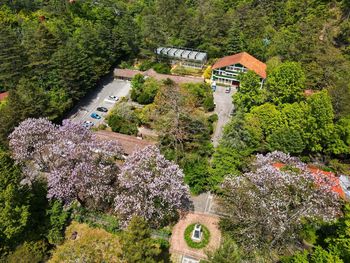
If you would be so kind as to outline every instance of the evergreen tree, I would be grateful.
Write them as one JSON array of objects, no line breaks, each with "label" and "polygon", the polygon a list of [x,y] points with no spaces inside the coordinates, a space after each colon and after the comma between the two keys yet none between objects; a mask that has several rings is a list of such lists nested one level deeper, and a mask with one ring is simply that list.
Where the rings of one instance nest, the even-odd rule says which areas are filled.
[{"label": "evergreen tree", "polygon": [[242,31],[236,23],[234,23],[229,30],[225,46],[225,51],[226,55],[232,55],[244,51],[245,47],[244,41],[243,39],[243,35]]},{"label": "evergreen tree", "polygon": [[52,111],[53,109],[49,107],[47,93],[34,82],[28,81],[28,79],[22,78],[17,86],[16,90],[11,91],[7,102],[3,108],[2,106],[0,117],[0,141],[3,145],[7,145],[7,137],[9,134],[19,122],[29,117],[37,117],[41,116],[46,115],[46,111]]},{"label": "evergreen tree", "polygon": [[0,151],[0,241],[0,253],[7,246],[14,246],[16,242],[25,229],[28,223],[30,214],[29,209],[29,196],[24,187],[19,184],[22,178],[22,174],[19,167],[16,166],[7,152]]},{"label": "evergreen tree", "polygon": [[81,49],[73,41],[69,41],[64,47],[59,48],[52,58],[52,63],[54,68],[51,75],[50,80],[54,86],[64,89],[71,99],[72,97],[73,101],[78,99],[84,95],[88,89],[93,87],[95,80],[93,77],[92,66],[91,62],[87,54]]},{"label": "evergreen tree", "polygon": [[231,238],[226,238],[220,247],[213,253],[209,253],[208,258],[210,259],[207,261],[204,262],[206,263],[237,263],[241,262],[241,258],[240,253],[238,247],[235,243]]},{"label": "evergreen tree", "polygon": [[0,24],[0,91],[9,89],[14,88],[20,77],[23,72],[23,69],[26,62],[25,62],[23,50],[20,45],[19,39],[15,34],[11,28],[3,24]]},{"label": "evergreen tree", "polygon": [[27,32],[27,34],[24,38],[24,45],[29,61],[28,68],[29,72],[28,77],[33,80],[37,81],[39,85],[43,86],[47,85],[48,73],[52,68],[51,57],[55,51],[58,45],[58,41],[54,35],[50,32],[43,22],[35,28]]},{"label": "evergreen tree", "polygon": [[125,261],[129,263],[147,263],[160,262],[155,259],[160,255],[161,251],[158,244],[151,238],[151,231],[145,220],[141,217],[135,216],[130,222],[128,227],[123,234],[121,239],[122,251],[122,256]]},{"label": "evergreen tree", "polygon": [[349,100],[350,102],[350,84],[345,83],[342,85],[334,86],[329,88],[328,90],[332,100],[332,104],[337,118],[344,117],[350,115],[350,105]]}]

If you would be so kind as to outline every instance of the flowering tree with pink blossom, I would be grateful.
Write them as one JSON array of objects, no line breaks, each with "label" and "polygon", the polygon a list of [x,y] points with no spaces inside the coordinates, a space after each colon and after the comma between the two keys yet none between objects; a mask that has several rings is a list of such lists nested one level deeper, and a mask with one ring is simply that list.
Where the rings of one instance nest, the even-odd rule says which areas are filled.
[{"label": "flowering tree with pink blossom", "polygon": [[56,198],[67,203],[77,200],[83,204],[87,204],[100,205],[110,203],[113,199],[119,169],[115,162],[115,158],[121,157],[122,153],[122,148],[118,143],[111,141],[103,141],[96,139],[92,132],[78,124],[67,120],[63,121],[62,126],[55,125],[46,119],[28,119],[22,122],[13,132],[10,136],[10,147],[12,151],[14,159],[23,166],[27,181],[32,181],[44,177],[48,182],[48,198]]},{"label": "flowering tree with pink blossom", "polygon": [[[339,196],[331,190],[335,182],[325,176],[316,176],[310,172],[306,165],[297,159],[281,152],[274,152],[264,155],[258,154],[252,171],[237,177],[227,177],[223,185],[223,194],[220,200],[224,216],[221,223],[223,229],[231,232],[236,241],[249,251],[257,249],[280,249],[292,244],[296,244],[298,239],[298,233],[301,229],[304,220],[314,220],[318,219],[326,221],[334,220],[340,213],[341,202]],[[283,167],[276,168],[278,163],[283,163]]]},{"label": "flowering tree with pink blossom", "polygon": [[160,153],[159,149],[154,146],[148,146],[142,150],[134,152],[131,156],[129,156],[121,170],[119,178],[119,191],[114,200],[115,211],[119,214],[125,226],[130,221],[132,217],[136,215],[144,218],[154,226],[159,226],[168,221],[172,216],[176,215],[178,210],[188,210],[190,206],[188,186],[184,185],[184,175],[179,166],[165,159]]}]

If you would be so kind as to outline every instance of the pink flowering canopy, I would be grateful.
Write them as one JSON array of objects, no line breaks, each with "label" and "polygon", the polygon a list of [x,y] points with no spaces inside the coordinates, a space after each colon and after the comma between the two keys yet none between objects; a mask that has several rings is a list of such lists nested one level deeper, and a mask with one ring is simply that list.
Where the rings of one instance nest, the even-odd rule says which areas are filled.
[{"label": "pink flowering canopy", "polygon": [[121,157],[122,153],[122,148],[118,143],[111,141],[105,141],[97,140],[92,132],[78,124],[65,119],[61,126],[54,125],[46,119],[41,118],[39,119],[28,119],[22,122],[13,132],[10,136],[10,147],[12,151],[14,159],[24,167],[24,171],[27,176],[27,181],[32,181],[42,177],[46,178],[48,186],[48,198],[56,198],[67,203],[77,200],[83,203],[92,201],[94,205],[112,201],[119,169],[115,162],[115,158]]},{"label": "pink flowering canopy", "polygon": [[150,222],[154,226],[160,226],[179,210],[188,210],[190,205],[188,186],[184,185],[184,175],[179,166],[170,161],[166,160],[157,147],[153,146],[148,146],[142,150],[135,152],[129,156],[121,170],[119,178],[119,191],[114,200],[115,211],[119,214],[125,226],[131,219],[134,215],[141,216]]},{"label": "pink flowering canopy", "polygon": [[[341,213],[341,201],[338,195],[331,190],[335,183],[325,176],[315,177],[307,168],[305,164],[287,154],[280,152],[274,152],[266,155],[257,154],[253,171],[237,177],[227,177],[223,185],[224,193],[220,201],[225,216],[221,223],[227,230],[231,231],[237,242],[241,243],[247,250],[261,249],[284,248],[289,244],[296,244],[298,240],[298,234],[305,219],[312,221],[317,219],[328,221],[336,219]],[[275,168],[275,163],[284,163],[284,168]]]}]

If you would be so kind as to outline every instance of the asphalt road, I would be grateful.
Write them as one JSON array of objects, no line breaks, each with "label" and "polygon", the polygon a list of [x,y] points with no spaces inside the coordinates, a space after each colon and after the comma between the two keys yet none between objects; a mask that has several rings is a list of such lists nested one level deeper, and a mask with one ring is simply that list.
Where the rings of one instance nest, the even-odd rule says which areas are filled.
[{"label": "asphalt road", "polygon": [[[107,97],[112,96],[116,96],[120,98],[128,95],[131,89],[131,86],[129,81],[118,80],[113,78],[110,78],[105,81],[106,82],[101,84],[93,91],[80,101],[80,102],[72,111],[67,117],[77,122],[83,123],[85,121],[92,121],[96,126],[100,124],[104,123],[104,119],[107,114],[102,112],[96,111],[97,107],[105,107],[110,110],[114,106],[115,102]],[[94,112],[101,116],[101,119],[95,119],[90,116]]]},{"label": "asphalt road", "polygon": [[223,129],[225,125],[229,120],[231,116],[230,114],[234,108],[234,106],[232,102],[232,96],[235,91],[236,93],[236,88],[231,88],[231,92],[229,93],[225,93],[225,87],[219,86],[217,86],[216,90],[214,93],[214,101],[216,105],[215,109],[215,113],[219,114],[218,115],[218,121],[212,138],[214,147],[216,147],[218,144],[223,134]]},{"label": "asphalt road", "polygon": [[[234,108],[232,101],[232,96],[236,89],[232,88],[230,93],[225,93],[225,87],[217,86],[216,90],[214,93],[214,101],[216,105],[215,111],[218,115],[218,121],[212,138],[214,147],[215,146],[216,148],[223,134],[223,129],[231,117],[231,113]],[[197,196],[192,196],[191,199],[193,203],[193,207],[195,212],[210,214],[217,214],[217,206],[215,200],[215,196],[209,192],[205,192]]]}]

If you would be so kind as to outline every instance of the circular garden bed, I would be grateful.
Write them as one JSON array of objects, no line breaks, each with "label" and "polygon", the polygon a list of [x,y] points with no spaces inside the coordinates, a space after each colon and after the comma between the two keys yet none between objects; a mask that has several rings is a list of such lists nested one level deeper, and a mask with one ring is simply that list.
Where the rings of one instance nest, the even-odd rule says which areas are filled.
[{"label": "circular garden bed", "polygon": [[187,226],[186,230],[185,228],[184,238],[186,242],[189,247],[197,249],[204,248],[209,242],[210,237],[210,233],[208,229],[203,225],[201,223],[202,237],[201,241],[197,242],[193,240],[192,239],[192,233],[196,224],[192,224],[188,226]]}]

